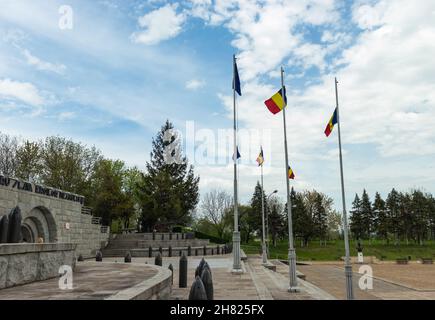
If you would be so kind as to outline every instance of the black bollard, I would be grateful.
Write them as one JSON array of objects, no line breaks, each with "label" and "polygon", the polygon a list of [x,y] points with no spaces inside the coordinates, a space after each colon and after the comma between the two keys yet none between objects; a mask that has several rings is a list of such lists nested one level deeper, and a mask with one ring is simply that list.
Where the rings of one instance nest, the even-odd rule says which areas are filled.
[{"label": "black bollard", "polygon": [[188,262],[187,257],[183,254],[180,259],[179,262],[179,288],[186,288],[187,286],[187,266]]},{"label": "black bollard", "polygon": [[182,254],[182,250],[179,250],[179,255],[181,258]]},{"label": "black bollard", "polygon": [[177,232],[176,236],[176,240],[179,240],[179,234]]},{"label": "black bollard", "polygon": [[3,215],[0,219],[0,243],[7,243],[8,236],[8,232],[9,220],[8,215]]},{"label": "black bollard", "polygon": [[207,254],[207,248],[204,244],[203,251],[203,255],[206,256]]},{"label": "black bollard", "polygon": [[132,259],[130,251],[127,251],[127,252],[124,258],[124,262],[127,263],[131,263],[131,257]]},{"label": "black bollard", "polygon": [[211,248],[211,255],[214,255],[214,248]]},{"label": "black bollard", "polygon": [[188,246],[187,251],[188,256],[191,256],[191,246]]},{"label": "black bollard", "polygon": [[206,268],[207,269],[208,269],[210,273],[211,275],[211,272],[212,274],[211,269],[208,263],[206,262],[205,262],[202,268],[201,273],[202,274]]},{"label": "black bollard", "polygon": [[[207,296],[207,300],[213,300],[214,293],[213,292],[213,285],[212,276],[209,267],[204,267],[203,271],[202,272],[201,279],[205,288],[205,291]],[[208,264],[205,265],[208,266]]]},{"label": "black bollard", "polygon": [[155,258],[155,265],[163,266],[162,265],[162,257],[160,253],[160,251]]},{"label": "black bollard", "polygon": [[171,272],[171,283],[173,286],[173,276],[174,270],[172,264],[170,264],[168,268]]},{"label": "black bollard", "polygon": [[169,240],[172,240],[172,232],[170,232],[169,235]]},{"label": "black bollard", "polygon": [[189,300],[207,300],[207,296],[204,285],[202,281],[198,275],[195,279],[195,280],[192,285],[189,295]]},{"label": "black bollard", "polygon": [[102,257],[103,259],[102,252],[99,250],[97,250],[96,253],[96,261],[101,262],[102,262]]},{"label": "black bollard", "polygon": [[196,247],[195,252],[195,256],[198,256],[198,249]]},{"label": "black bollard", "polygon": [[8,243],[18,243],[20,242],[22,237],[21,232],[21,223],[22,219],[21,212],[20,208],[17,205],[16,207],[12,209],[8,217],[9,222],[8,231]]},{"label": "black bollard", "polygon": [[78,257],[77,261],[82,262],[84,261],[84,259],[82,255],[80,254]]},{"label": "black bollard", "polygon": [[183,232],[182,234],[182,238],[184,241],[185,237],[185,234]]},{"label": "black bollard", "polygon": [[169,246],[168,251],[168,257],[172,257],[172,246]]},{"label": "black bollard", "polygon": [[164,240],[164,234],[162,232],[161,239],[162,240]]},{"label": "black bollard", "polygon": [[217,245],[216,250],[217,253],[215,254],[219,255],[220,253],[220,247],[221,246]]},{"label": "black bollard", "polygon": [[155,232],[153,230],[152,236],[152,240],[155,240],[155,236],[156,236]]},{"label": "black bollard", "polygon": [[153,250],[151,246],[150,245],[148,250],[149,252],[149,257],[152,257]]},{"label": "black bollard", "polygon": [[163,255],[163,250],[161,246],[160,245],[159,250],[160,254]]}]

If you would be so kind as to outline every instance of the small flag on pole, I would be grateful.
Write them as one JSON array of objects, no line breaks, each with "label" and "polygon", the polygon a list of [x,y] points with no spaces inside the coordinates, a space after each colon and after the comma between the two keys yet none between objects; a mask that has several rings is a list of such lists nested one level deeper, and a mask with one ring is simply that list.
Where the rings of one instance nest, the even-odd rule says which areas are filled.
[{"label": "small flag on pole", "polygon": [[[238,147],[237,148],[237,159],[241,158],[241,156],[239,152]],[[232,159],[235,160],[234,158],[234,154],[233,153]]]},{"label": "small flag on pole", "polygon": [[274,114],[278,113],[287,105],[286,90],[284,86],[284,96],[282,93],[282,89],[280,90],[269,99],[265,101],[265,104],[269,110],[271,112]]},{"label": "small flag on pole", "polygon": [[259,155],[256,160],[258,164],[258,166],[260,166],[264,163],[264,159],[263,150],[261,146],[261,150]]},{"label": "small flag on pole", "polygon": [[240,96],[242,95],[241,92],[240,78],[239,77],[237,65],[235,58],[234,59],[234,75],[233,84],[233,88],[238,94]]},{"label": "small flag on pole", "polygon": [[288,166],[288,178],[290,179],[294,179],[295,177],[294,173],[290,166]]},{"label": "small flag on pole", "polygon": [[338,119],[337,114],[337,108],[336,108],[331,118],[328,123],[324,132],[327,138],[331,133],[332,131],[334,126],[337,122]]}]

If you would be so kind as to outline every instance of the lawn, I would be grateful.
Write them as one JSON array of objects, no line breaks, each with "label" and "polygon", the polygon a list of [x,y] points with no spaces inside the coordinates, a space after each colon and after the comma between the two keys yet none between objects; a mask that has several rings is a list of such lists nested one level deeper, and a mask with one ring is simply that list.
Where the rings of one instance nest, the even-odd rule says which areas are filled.
[{"label": "lawn", "polygon": [[[379,259],[384,260],[395,260],[396,258],[411,257],[411,260],[416,260],[420,258],[435,257],[435,241],[428,241],[423,245],[419,245],[412,243],[408,244],[402,243],[398,245],[388,244],[388,245],[381,241],[372,241],[369,245],[368,241],[362,242],[364,256],[375,256]],[[345,254],[344,249],[344,241],[338,240],[329,242],[325,245],[320,246],[319,241],[313,241],[309,243],[308,247],[301,247],[297,244],[295,248],[297,259],[303,261],[337,261]],[[277,259],[287,259],[288,251],[288,241],[277,242],[277,247],[270,246],[270,258]],[[242,248],[246,254],[258,254],[261,246],[260,241],[253,241],[248,244],[242,244]],[[354,241],[350,241],[350,252],[352,256],[356,256],[357,252],[356,248],[358,244]]]}]

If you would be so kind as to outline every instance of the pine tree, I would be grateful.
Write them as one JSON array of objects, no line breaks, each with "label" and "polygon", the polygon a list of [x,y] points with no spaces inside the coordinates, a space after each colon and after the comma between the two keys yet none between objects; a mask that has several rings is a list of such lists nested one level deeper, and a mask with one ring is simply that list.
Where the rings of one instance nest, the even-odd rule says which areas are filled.
[{"label": "pine tree", "polygon": [[415,190],[412,194],[411,206],[412,224],[412,231],[413,237],[418,244],[423,245],[423,241],[427,236],[428,229],[429,223],[429,203],[428,198],[423,192],[419,190]]},{"label": "pine tree", "polygon": [[279,237],[285,235],[286,228],[283,207],[282,203],[276,197],[272,197],[268,202],[268,226],[270,234],[272,238],[272,243],[275,248],[276,246],[278,236]]},{"label": "pine tree", "polygon": [[379,238],[387,241],[388,244],[389,222],[385,202],[381,197],[381,195],[376,191],[375,198],[373,205],[372,210],[374,218],[375,218],[374,223],[374,230]]},{"label": "pine tree", "polygon": [[262,233],[262,196],[263,198],[265,211],[267,207],[266,201],[266,197],[264,192],[261,187],[260,183],[257,181],[253,196],[252,196],[250,205],[252,209],[251,214],[249,218],[248,223],[250,223],[250,229],[257,233],[261,235]]},{"label": "pine tree", "polygon": [[167,229],[172,225],[179,224],[185,224],[190,221],[192,212],[198,203],[199,199],[199,194],[198,190],[199,178],[194,175],[193,166],[188,164],[187,158],[182,155],[181,142],[179,137],[176,133],[172,124],[167,120],[152,142],[153,149],[151,153],[151,161],[146,163],[147,171],[142,180],[138,185],[137,195],[140,200],[142,209],[141,222],[143,231],[152,231],[156,226],[160,228]]},{"label": "pine tree", "polygon": [[316,195],[314,199],[314,208],[312,216],[313,222],[314,232],[315,236],[319,238],[320,242],[325,241],[328,232],[327,227],[327,214],[326,209],[324,204],[324,200],[321,194],[316,192]]},{"label": "pine tree", "polygon": [[350,229],[353,235],[356,239],[360,239],[364,237],[364,230],[363,219],[361,209],[361,201],[357,193],[354,200],[352,204],[353,206],[351,211],[350,212],[351,216],[350,217]]},{"label": "pine tree", "polygon": [[394,233],[396,246],[397,244],[398,246],[400,236],[401,226],[399,212],[399,193],[393,188],[391,192],[388,195],[386,201],[386,205],[388,225],[388,229],[393,233]]},{"label": "pine tree", "polygon": [[364,229],[364,235],[370,242],[372,232],[373,232],[374,217],[373,216],[371,203],[368,195],[365,189],[364,188],[361,200],[361,213],[362,221]]}]

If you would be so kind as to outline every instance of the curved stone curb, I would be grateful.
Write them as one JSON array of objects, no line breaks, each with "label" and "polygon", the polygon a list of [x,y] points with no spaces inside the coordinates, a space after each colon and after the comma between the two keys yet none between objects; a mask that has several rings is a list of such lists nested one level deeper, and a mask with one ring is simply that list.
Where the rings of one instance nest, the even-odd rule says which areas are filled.
[{"label": "curved stone curb", "polygon": [[[106,300],[169,300],[172,289],[172,272],[168,269],[163,267],[157,266],[151,264],[147,264],[146,267],[155,269],[157,272],[157,274],[151,278],[144,281],[132,287],[122,290],[115,294],[104,299]],[[130,265],[139,265],[133,263]]]}]

